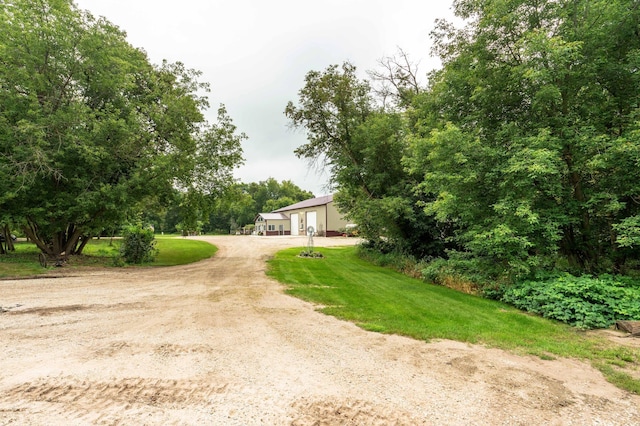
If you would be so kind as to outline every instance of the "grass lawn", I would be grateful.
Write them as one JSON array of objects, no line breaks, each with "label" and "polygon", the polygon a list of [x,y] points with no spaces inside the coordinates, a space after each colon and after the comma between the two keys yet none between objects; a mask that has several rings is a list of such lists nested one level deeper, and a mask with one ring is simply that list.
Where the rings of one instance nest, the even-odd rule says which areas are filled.
[{"label": "grass lawn", "polygon": [[[175,236],[156,236],[156,247],[159,251],[158,255],[153,263],[147,263],[142,266],[173,266],[191,263],[212,257],[218,248],[204,241],[193,240]],[[15,245],[16,251],[5,255],[0,255],[0,278],[20,277],[31,276],[44,273],[53,268],[42,268],[38,261],[39,251],[35,245],[27,242],[17,242]],[[89,266],[102,267],[114,267],[114,259],[119,255],[120,239],[101,238],[90,241],[85,248],[82,256],[73,256],[65,267],[70,268],[80,268]]]},{"label": "grass lawn", "polygon": [[151,266],[172,266],[192,263],[209,258],[215,254],[218,249],[213,245],[204,241],[194,240],[181,237],[156,236],[157,243],[156,248],[160,251]]},{"label": "grass lawn", "polygon": [[640,394],[640,381],[626,372],[636,370],[640,365],[640,350],[616,345],[603,338],[597,337],[563,324],[525,313],[502,303],[464,294],[444,287],[432,285],[405,276],[390,269],[374,266],[358,257],[354,247],[318,249],[326,256],[322,259],[298,258],[301,247],[278,252],[269,263],[268,274],[288,286],[287,293],[322,306],[321,312],[352,322],[367,330],[407,336],[427,341],[440,338],[480,344],[505,349],[522,354],[532,354],[548,360],[558,356],[588,360],[603,372],[608,379],[621,388]]}]

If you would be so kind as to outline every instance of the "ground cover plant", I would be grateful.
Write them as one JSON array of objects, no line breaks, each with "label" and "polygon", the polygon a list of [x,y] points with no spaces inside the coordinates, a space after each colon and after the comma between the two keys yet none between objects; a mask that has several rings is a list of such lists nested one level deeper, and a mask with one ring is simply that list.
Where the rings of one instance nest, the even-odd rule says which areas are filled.
[{"label": "ground cover plant", "polygon": [[566,274],[558,277],[542,281],[526,281],[505,288],[501,300],[527,311],[539,314],[545,317],[562,321],[577,327],[589,329],[596,328],[605,328],[612,325],[618,320],[640,320],[640,282],[635,281],[628,278],[605,275],[596,278],[588,276],[577,277]]},{"label": "ground cover plant", "polygon": [[603,372],[608,379],[621,388],[640,394],[640,381],[632,376],[640,365],[640,350],[617,346],[605,339],[558,322],[526,313],[504,303],[458,292],[445,287],[427,284],[421,280],[408,277],[391,269],[373,265],[359,258],[355,248],[322,249],[324,258],[311,260],[298,257],[300,248],[287,249],[277,253],[269,262],[268,274],[288,286],[287,293],[319,305],[321,312],[351,321],[367,330],[407,336],[421,340],[448,339],[480,344],[509,350],[522,354],[533,354],[545,359],[557,357],[573,357],[589,361]]}]

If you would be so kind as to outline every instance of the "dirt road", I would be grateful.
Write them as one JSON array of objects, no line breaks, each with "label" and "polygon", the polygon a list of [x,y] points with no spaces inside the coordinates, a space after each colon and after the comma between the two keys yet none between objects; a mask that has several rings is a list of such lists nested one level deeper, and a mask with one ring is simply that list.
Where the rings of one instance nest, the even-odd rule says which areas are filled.
[{"label": "dirt road", "polygon": [[[54,425],[85,424],[114,425],[196,424],[221,425],[443,425],[533,425],[640,425],[640,399],[608,384],[597,371],[582,363],[570,360],[545,361],[451,341],[427,343],[364,331],[351,324],[317,313],[311,305],[283,294],[281,286],[264,276],[265,259],[279,248],[306,243],[302,237],[201,237],[221,248],[214,258],[189,266],[160,269],[90,271],[59,278],[0,281],[0,305],[6,312],[0,314],[0,424]],[[348,244],[354,240],[316,238],[316,245]]]}]

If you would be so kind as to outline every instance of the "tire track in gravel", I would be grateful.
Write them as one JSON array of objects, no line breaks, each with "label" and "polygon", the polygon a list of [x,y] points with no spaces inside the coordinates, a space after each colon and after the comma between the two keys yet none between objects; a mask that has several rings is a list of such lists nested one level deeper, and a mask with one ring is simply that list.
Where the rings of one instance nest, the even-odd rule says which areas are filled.
[{"label": "tire track in gravel", "polygon": [[53,403],[70,406],[92,406],[97,405],[103,408],[109,408],[113,405],[122,406],[137,404],[160,406],[165,405],[198,405],[208,402],[212,395],[223,393],[227,390],[227,384],[216,385],[207,381],[129,378],[103,382],[82,381],[74,376],[52,380],[42,380],[22,384],[6,391],[3,400],[22,400]]}]

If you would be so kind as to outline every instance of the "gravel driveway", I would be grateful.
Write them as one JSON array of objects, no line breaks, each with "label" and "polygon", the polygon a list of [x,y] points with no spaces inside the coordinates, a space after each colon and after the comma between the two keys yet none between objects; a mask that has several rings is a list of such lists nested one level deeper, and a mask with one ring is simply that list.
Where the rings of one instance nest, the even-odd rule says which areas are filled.
[{"label": "gravel driveway", "polygon": [[[285,295],[281,286],[264,275],[266,258],[280,248],[306,245],[304,237],[199,237],[221,248],[214,258],[191,265],[168,268],[94,270],[56,278],[0,281],[0,305],[6,312],[0,314],[0,424],[69,425],[93,424],[106,425],[436,425],[448,424],[475,425],[640,425],[640,398],[609,385],[599,372],[583,363],[572,360],[548,361],[451,341],[423,342],[364,331],[352,324],[315,312],[313,305]],[[315,238],[316,246],[353,244],[352,238]]]}]

